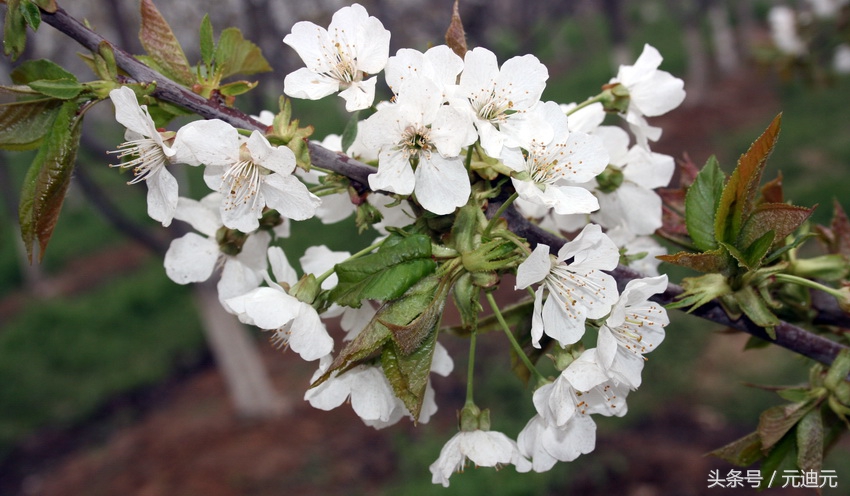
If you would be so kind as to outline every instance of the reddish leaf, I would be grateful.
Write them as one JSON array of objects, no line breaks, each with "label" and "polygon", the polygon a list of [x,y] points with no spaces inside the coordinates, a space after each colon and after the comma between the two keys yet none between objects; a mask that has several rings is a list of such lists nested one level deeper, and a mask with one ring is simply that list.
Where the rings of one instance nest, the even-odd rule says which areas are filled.
[{"label": "reddish leaf", "polygon": [[141,29],[139,35],[142,45],[146,51],[154,60],[166,76],[185,86],[191,86],[195,81],[190,65],[177,39],[168,23],[162,16],[151,0],[141,0]]},{"label": "reddish leaf", "polygon": [[758,206],[746,220],[739,234],[737,245],[745,249],[754,241],[762,236],[767,232],[772,230],[775,234],[774,239],[777,243],[793,232],[811,216],[813,209],[785,204],[767,203]]},{"label": "reddish leaf", "polygon": [[784,203],[783,182],[783,177],[780,171],[776,178],[767,183],[761,188],[762,200],[768,203]]},{"label": "reddish leaf", "polygon": [[771,123],[767,129],[750,147],[746,153],[741,156],[735,169],[722,193],[715,219],[715,234],[717,240],[732,243],[736,241],[744,220],[754,208],[755,200],[765,163],[776,142],[781,124],[781,113]]},{"label": "reddish leaf", "polygon": [[833,201],[834,209],[833,218],[829,228],[819,225],[814,227],[819,233],[822,240],[826,245],[828,252],[834,254],[840,254],[850,257],[850,222],[846,213],[837,199]]},{"label": "reddish leaf", "polygon": [[816,401],[809,401],[775,406],[766,410],[761,414],[757,431],[760,437],[762,446],[762,450],[766,453],[810,411],[815,407]]},{"label": "reddish leaf", "polygon": [[720,250],[710,251],[711,252],[699,253],[681,252],[671,255],[661,255],[656,258],[669,263],[690,268],[703,273],[723,273],[728,267],[728,259]]}]

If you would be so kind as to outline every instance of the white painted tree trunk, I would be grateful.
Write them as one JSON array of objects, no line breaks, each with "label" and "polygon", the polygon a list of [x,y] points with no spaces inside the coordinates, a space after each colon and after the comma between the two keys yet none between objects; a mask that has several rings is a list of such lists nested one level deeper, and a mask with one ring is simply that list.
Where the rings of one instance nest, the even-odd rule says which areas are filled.
[{"label": "white painted tree trunk", "polygon": [[712,37],[716,64],[722,74],[727,75],[735,73],[740,67],[740,57],[736,45],[735,33],[730,24],[728,6],[723,2],[713,2],[709,8],[708,13],[708,20],[711,27]]}]

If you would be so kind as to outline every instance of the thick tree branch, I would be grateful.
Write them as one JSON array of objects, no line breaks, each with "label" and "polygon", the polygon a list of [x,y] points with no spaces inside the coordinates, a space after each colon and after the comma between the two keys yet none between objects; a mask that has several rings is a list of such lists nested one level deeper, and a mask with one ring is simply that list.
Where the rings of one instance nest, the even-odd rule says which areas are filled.
[{"label": "thick tree branch", "polygon": [[[156,83],[155,97],[185,108],[207,119],[218,118],[242,129],[266,131],[266,127],[249,116],[237,110],[206,99],[175,83],[142,63],[128,53],[116,47],[65,12],[61,7],[53,14],[42,12],[42,20],[76,41],[89,50],[97,52],[101,43],[108,43],[114,50],[117,65],[137,82]],[[774,343],[790,350],[826,364],[831,363],[844,346],[788,323],[783,323],[776,327],[777,338]],[[368,185],[368,176],[374,172],[374,168],[338,153],[333,152],[311,142],[309,148],[312,162],[316,165],[343,175],[364,185]],[[511,229],[518,235],[526,239],[533,245],[544,243],[556,250],[564,243],[564,239],[547,232],[523,218],[516,210],[511,208],[504,215]],[[745,317],[735,320],[731,319],[716,300],[693,311],[694,315],[716,323],[743,331],[763,339],[770,339],[764,330]],[[643,276],[626,267],[621,266],[612,272],[622,287],[629,281]],[[682,292],[682,288],[671,283],[664,293],[655,297],[656,301],[663,304],[669,303]]]}]

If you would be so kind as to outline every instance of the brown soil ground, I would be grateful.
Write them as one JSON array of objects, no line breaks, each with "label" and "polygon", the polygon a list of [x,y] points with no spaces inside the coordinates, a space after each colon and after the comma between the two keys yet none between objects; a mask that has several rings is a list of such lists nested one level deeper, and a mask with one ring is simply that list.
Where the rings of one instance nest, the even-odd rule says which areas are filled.
[{"label": "brown soil ground", "polygon": [[[409,423],[380,431],[364,427],[346,406],[330,412],[316,411],[300,399],[314,366],[289,357],[282,360],[278,352],[264,345],[264,358],[277,389],[290,399],[292,408],[280,418],[262,421],[239,420],[232,412],[221,377],[210,363],[151,390],[115,401],[87,425],[65,431],[45,431],[24,442],[0,479],[7,480],[0,488],[10,494],[51,496],[80,495],[197,496],[376,494],[394,479],[398,461],[395,436],[417,436]],[[688,405],[670,404],[631,431],[614,435],[600,432],[597,450],[591,456],[599,460],[598,469],[582,474],[565,485],[579,494],[666,495],[751,494],[753,490],[706,489],[706,481],[711,468],[730,469],[704,453],[742,434],[740,430],[712,422],[711,416]],[[654,149],[680,158],[685,150],[699,164],[710,154],[706,138],[720,130],[768,122],[778,108],[775,99],[749,76],[722,82],[713,89],[724,98],[708,98],[712,105],[686,106],[655,122],[666,130],[662,141]],[[440,416],[448,439],[454,420],[444,413]],[[628,471],[622,468],[622,456],[629,456]],[[4,311],[13,311],[14,302],[7,302]],[[794,494],[780,490],[770,490],[769,494]],[[744,123],[740,115],[752,120]]]}]

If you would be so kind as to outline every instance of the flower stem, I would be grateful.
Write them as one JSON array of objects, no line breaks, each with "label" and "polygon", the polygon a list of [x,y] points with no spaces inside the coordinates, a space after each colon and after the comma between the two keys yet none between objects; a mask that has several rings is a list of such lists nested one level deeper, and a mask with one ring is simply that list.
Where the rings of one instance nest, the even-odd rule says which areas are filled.
[{"label": "flower stem", "polygon": [[472,330],[470,337],[469,354],[467,376],[466,401],[465,401],[466,405],[474,405],[473,396],[474,372],[475,354],[477,334],[477,328]]},{"label": "flower stem", "polygon": [[776,280],[814,289],[822,291],[840,300],[846,297],[840,290],[833,288],[799,276],[781,273],[778,273],[773,276]]},{"label": "flower stem", "polygon": [[546,379],[536,368],[525,353],[513,334],[506,322],[491,292],[487,292],[486,297],[496,317],[507,337],[511,345],[515,352],[531,373],[538,379]]},{"label": "flower stem", "polygon": [[518,193],[514,192],[499,208],[490,220],[482,234],[483,236],[487,236],[495,225],[495,224],[501,216],[507,209],[518,197]]},{"label": "flower stem", "polygon": [[579,104],[577,106],[566,113],[568,116],[573,114],[578,111],[594,103],[602,101],[606,97],[606,93],[602,91],[602,93],[590,98]]}]

